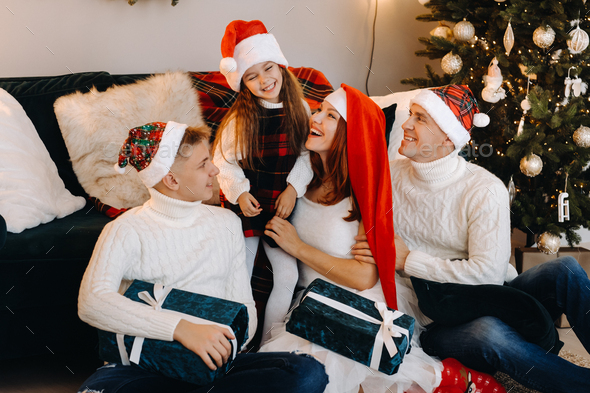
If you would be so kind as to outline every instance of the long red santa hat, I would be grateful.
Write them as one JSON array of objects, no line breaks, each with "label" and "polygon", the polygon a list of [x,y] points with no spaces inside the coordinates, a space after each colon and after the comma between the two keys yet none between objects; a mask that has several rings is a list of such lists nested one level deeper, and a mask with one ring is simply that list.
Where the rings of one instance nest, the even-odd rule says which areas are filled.
[{"label": "long red santa hat", "polygon": [[395,278],[395,264],[396,256],[394,238],[392,188],[385,134],[385,116],[381,108],[368,97],[355,88],[342,84],[340,88],[326,98],[347,121],[347,130],[348,169],[352,187],[358,203],[368,242],[377,265],[384,294],[389,307],[397,310],[397,302]]}]

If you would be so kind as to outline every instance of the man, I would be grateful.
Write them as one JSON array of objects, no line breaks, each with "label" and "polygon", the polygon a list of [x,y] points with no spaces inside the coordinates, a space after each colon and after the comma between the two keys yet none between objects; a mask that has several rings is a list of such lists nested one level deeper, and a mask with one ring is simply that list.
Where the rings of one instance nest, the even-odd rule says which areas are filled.
[{"label": "man", "polygon": [[[468,284],[503,284],[506,280],[510,286],[530,294],[543,304],[554,320],[564,312],[584,347],[590,352],[590,282],[587,275],[574,258],[566,257],[540,265],[518,276],[509,261],[511,255],[509,198],[506,188],[500,180],[483,168],[465,161],[457,152],[469,141],[472,126],[486,126],[489,121],[487,115],[479,113],[475,99],[467,86],[451,85],[422,91],[411,102],[409,119],[402,125],[404,136],[399,152],[410,159],[391,162],[396,240],[396,270],[405,276],[413,276],[438,282]],[[528,341],[498,318],[484,317],[453,327],[431,324],[427,317],[419,314],[418,319],[429,326],[421,336],[422,348],[432,356],[456,358],[467,366],[489,373],[501,371],[528,387],[547,392],[590,392],[590,370],[578,367]]]}]

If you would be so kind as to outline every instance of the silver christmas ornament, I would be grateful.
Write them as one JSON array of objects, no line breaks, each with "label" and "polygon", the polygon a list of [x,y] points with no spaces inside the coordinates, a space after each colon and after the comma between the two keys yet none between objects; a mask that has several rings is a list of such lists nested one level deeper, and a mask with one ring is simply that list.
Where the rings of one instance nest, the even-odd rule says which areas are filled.
[{"label": "silver christmas ornament", "polygon": [[446,25],[439,22],[439,26],[438,26],[429,32],[433,36],[439,37],[447,40],[451,40],[453,37],[453,31]]},{"label": "silver christmas ornament", "polygon": [[553,44],[555,37],[555,31],[548,25],[544,26],[541,26],[536,29],[533,34],[533,40],[536,45],[543,49],[547,49]]},{"label": "silver christmas ornament", "polygon": [[534,153],[530,155],[522,158],[520,162],[520,168],[521,172],[527,176],[531,177],[535,177],[541,172],[543,167],[543,163],[540,157]]},{"label": "silver christmas ornament", "polygon": [[513,176],[511,176],[508,186],[509,200],[509,205],[512,205],[513,200],[514,201],[516,194],[516,190],[515,185],[513,181]]},{"label": "silver christmas ornament", "polygon": [[459,41],[468,41],[473,38],[475,34],[475,30],[473,25],[465,19],[464,20],[456,24],[453,29],[453,33],[455,37]]},{"label": "silver christmas ornament", "polygon": [[560,237],[554,235],[548,232],[544,232],[544,233],[540,235],[537,242],[537,246],[540,251],[546,254],[556,254],[560,248],[561,242]]},{"label": "silver christmas ornament", "polygon": [[444,72],[450,74],[454,74],[458,73],[461,69],[463,65],[460,55],[456,55],[450,52],[442,58],[441,62],[441,66]]},{"label": "silver christmas ornament", "polygon": [[579,20],[575,20],[577,21],[572,21],[572,26],[577,23],[577,28],[573,30],[569,33],[570,38],[567,41],[567,43],[570,53],[575,54],[579,54],[583,52],[587,48],[589,44],[589,37],[586,31],[582,30],[579,25]]},{"label": "silver christmas ornament", "polygon": [[514,44],[514,33],[510,21],[505,32],[504,36],[503,41],[506,51],[506,55],[509,56],[512,48],[513,48]]},{"label": "silver christmas ornament", "polygon": [[573,139],[576,145],[580,147],[586,148],[590,147],[590,128],[585,126],[581,126],[574,132],[573,137]]}]

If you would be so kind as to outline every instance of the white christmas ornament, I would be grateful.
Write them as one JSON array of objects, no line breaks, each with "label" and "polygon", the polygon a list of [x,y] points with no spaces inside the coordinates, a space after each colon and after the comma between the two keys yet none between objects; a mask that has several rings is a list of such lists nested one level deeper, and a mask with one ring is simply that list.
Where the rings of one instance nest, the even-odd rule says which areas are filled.
[{"label": "white christmas ornament", "polygon": [[581,126],[574,132],[573,137],[573,139],[576,145],[580,147],[586,148],[590,147],[590,128],[585,126]]},{"label": "white christmas ornament", "polygon": [[461,69],[463,65],[460,55],[456,55],[450,52],[442,58],[441,62],[441,66],[444,72],[450,74],[454,74],[458,73]]},{"label": "white christmas ornament", "polygon": [[561,244],[560,237],[554,235],[548,232],[543,232],[538,239],[537,244],[539,251],[540,251],[546,254],[553,254],[557,253],[559,249]]},{"label": "white christmas ornament", "polygon": [[464,17],[464,20],[456,24],[453,29],[453,33],[455,37],[458,41],[469,41],[473,38],[475,34],[475,30],[473,25],[468,21]]},{"label": "white christmas ornament", "polygon": [[496,103],[500,100],[506,98],[505,90],[501,87],[503,80],[500,68],[498,66],[498,61],[495,56],[488,68],[488,74],[483,76],[485,87],[482,91],[482,99],[488,102],[492,103]]},{"label": "white christmas ornament", "polygon": [[533,40],[536,45],[543,49],[547,49],[553,44],[555,37],[555,31],[548,25],[544,26],[541,26],[536,29],[533,34]]},{"label": "white christmas ornament", "polygon": [[506,55],[509,56],[512,48],[513,48],[514,44],[514,33],[511,24],[510,20],[509,23],[505,32],[504,36],[503,41],[506,51]]},{"label": "white christmas ornament", "polygon": [[447,40],[451,40],[453,37],[453,33],[449,26],[439,22],[439,26],[438,26],[429,32],[433,36],[439,37]]},{"label": "white christmas ornament", "polygon": [[522,173],[529,177],[534,177],[538,175],[542,170],[543,166],[543,162],[539,156],[535,154],[530,155],[522,158],[520,162],[520,169]]},{"label": "white christmas ornament", "polygon": [[589,37],[586,31],[582,30],[579,25],[580,20],[575,20],[571,22],[572,27],[577,23],[577,28],[573,30],[569,33],[570,38],[567,41],[567,43],[570,53],[575,54],[579,54],[583,52],[587,48],[589,44]]}]

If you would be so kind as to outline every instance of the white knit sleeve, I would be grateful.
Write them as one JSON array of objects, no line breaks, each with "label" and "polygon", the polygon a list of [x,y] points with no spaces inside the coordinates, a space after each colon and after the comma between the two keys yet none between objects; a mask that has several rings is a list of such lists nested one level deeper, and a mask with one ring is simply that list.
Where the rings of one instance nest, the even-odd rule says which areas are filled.
[{"label": "white knit sleeve", "polygon": [[226,224],[232,235],[232,239],[231,244],[233,248],[233,257],[231,261],[232,267],[232,273],[227,282],[226,290],[229,300],[235,301],[246,305],[249,317],[248,338],[245,342],[244,345],[250,342],[256,333],[257,323],[257,313],[250,283],[250,277],[245,263],[246,257],[246,251],[244,238],[240,219],[234,214],[228,215],[229,219],[226,219]]},{"label": "white knit sleeve", "polygon": [[302,197],[307,191],[307,187],[311,181],[313,177],[313,171],[311,167],[310,156],[310,152],[305,149],[297,159],[292,169],[287,178],[287,183],[292,185],[295,189],[297,193],[298,198]]},{"label": "white knit sleeve", "polygon": [[107,224],[103,230],[95,246],[92,256],[81,283],[78,302],[78,313],[80,318],[87,323],[102,330],[153,339],[172,341],[175,329],[181,318],[172,314],[159,312],[144,304],[133,301],[118,293],[119,286],[129,267],[141,258],[141,245],[137,234],[129,224],[117,220]]},{"label": "white knit sleeve", "polygon": [[231,120],[222,133],[221,140],[214,153],[213,160],[214,164],[219,168],[220,172],[217,177],[220,187],[228,201],[233,204],[237,204],[238,197],[243,193],[250,191],[250,183],[238,163],[242,158],[240,152],[235,150],[235,134],[234,130],[235,124],[235,120]]},{"label": "white knit sleeve", "polygon": [[468,229],[468,247],[469,259],[457,260],[442,259],[420,251],[411,251],[407,257],[404,272],[409,275],[440,282],[471,284],[501,284],[506,280],[511,252],[509,196],[505,186],[499,180],[491,183],[482,183],[473,193],[468,203],[467,209]]}]

